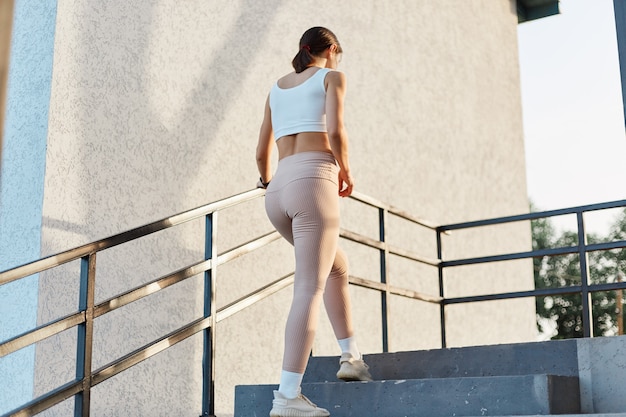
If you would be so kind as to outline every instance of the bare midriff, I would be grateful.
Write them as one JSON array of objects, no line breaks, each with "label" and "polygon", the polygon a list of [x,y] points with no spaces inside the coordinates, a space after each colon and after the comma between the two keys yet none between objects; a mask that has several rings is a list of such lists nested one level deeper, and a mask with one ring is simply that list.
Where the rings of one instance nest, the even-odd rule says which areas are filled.
[{"label": "bare midriff", "polygon": [[279,153],[279,160],[298,153],[315,151],[326,152],[332,154],[332,150],[330,144],[327,133],[323,132],[302,132],[297,134],[284,136],[278,139],[276,143]]}]

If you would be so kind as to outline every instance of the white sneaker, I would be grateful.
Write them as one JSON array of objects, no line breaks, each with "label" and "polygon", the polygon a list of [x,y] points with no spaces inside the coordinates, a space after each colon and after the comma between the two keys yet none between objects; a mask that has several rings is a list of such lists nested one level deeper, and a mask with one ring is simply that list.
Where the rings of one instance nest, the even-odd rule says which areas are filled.
[{"label": "white sneaker", "polygon": [[349,353],[342,353],[340,360],[340,368],[337,374],[337,378],[346,381],[372,381],[372,378],[370,374],[368,365],[361,359],[357,360]]},{"label": "white sneaker", "polygon": [[273,391],[274,393],[273,407],[269,415],[271,417],[325,417],[330,416],[330,413],[325,409],[318,407],[303,395],[300,392],[297,397],[293,399],[289,399],[285,397],[278,391]]}]

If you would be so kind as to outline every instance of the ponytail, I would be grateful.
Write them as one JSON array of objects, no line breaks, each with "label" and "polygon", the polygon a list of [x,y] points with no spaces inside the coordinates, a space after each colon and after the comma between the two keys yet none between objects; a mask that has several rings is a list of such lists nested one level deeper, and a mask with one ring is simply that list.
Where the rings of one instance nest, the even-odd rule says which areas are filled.
[{"label": "ponytail", "polygon": [[295,56],[292,61],[292,65],[294,68],[296,73],[299,73],[305,70],[310,64],[313,60],[313,57],[310,51],[309,45],[303,45]]},{"label": "ponytail", "polygon": [[303,71],[313,62],[315,56],[317,56],[332,45],[337,45],[338,51],[340,54],[342,51],[341,47],[334,33],[327,29],[322,27],[314,27],[307,30],[302,36],[299,43],[299,50],[291,62],[297,74]]}]

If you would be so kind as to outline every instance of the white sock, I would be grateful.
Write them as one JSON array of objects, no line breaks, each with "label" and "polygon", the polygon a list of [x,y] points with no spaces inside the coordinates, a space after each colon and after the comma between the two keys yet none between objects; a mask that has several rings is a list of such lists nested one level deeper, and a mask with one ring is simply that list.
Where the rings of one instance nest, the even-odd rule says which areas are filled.
[{"label": "white sock", "polygon": [[345,339],[338,340],[338,343],[341,349],[342,353],[350,353],[354,359],[361,359],[361,355],[358,349],[355,337],[353,336]]},{"label": "white sock", "polygon": [[291,399],[295,398],[299,395],[301,383],[303,378],[303,374],[286,371],[282,369],[280,383],[278,391],[287,398]]}]

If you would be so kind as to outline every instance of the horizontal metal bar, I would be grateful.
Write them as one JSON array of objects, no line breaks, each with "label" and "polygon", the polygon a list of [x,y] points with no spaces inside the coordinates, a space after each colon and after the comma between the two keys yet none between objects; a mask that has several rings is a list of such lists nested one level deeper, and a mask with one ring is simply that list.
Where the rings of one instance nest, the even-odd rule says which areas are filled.
[{"label": "horizontal metal bar", "polygon": [[370,289],[381,291],[387,291],[388,293],[422,301],[440,304],[443,299],[437,296],[433,296],[415,291],[390,285],[391,284],[382,283],[354,276],[350,276],[349,279],[350,284]]},{"label": "horizontal metal bar", "polygon": [[282,238],[280,234],[276,231],[267,233],[259,238],[254,239],[244,244],[228,251],[218,255],[217,260],[218,265],[223,264],[262,247],[274,241],[278,240]]},{"label": "horizontal metal bar", "polygon": [[370,289],[381,291],[387,291],[387,284],[362,278],[353,276],[351,275],[349,278],[349,283],[358,286]]},{"label": "horizontal metal bar", "polygon": [[266,298],[287,287],[293,284],[294,280],[294,274],[291,273],[241,298],[217,310],[216,322],[219,322]]},{"label": "horizontal metal bar", "polygon": [[388,249],[389,253],[395,255],[411,260],[436,267],[441,263],[439,260],[431,259],[424,257],[422,257],[407,250],[402,249],[388,244]]},{"label": "horizontal metal bar", "polygon": [[0,285],[14,281],[81,258],[92,253],[113,247],[162,230],[176,226],[237,204],[260,197],[266,192],[262,189],[253,189],[179,214],[159,220],[149,224],[91,243],[5,271],[0,272]]},{"label": "horizontal metal bar", "polygon": [[626,289],[626,282],[615,282],[611,283],[597,284],[589,285],[588,287],[590,292],[601,292],[605,291],[624,290]]},{"label": "horizontal metal bar", "polygon": [[538,219],[542,218],[593,211],[622,207],[626,207],[626,200],[619,200],[617,201],[581,206],[563,209],[539,212],[535,212],[526,214],[502,217],[485,220],[466,222],[440,226],[436,230],[445,231],[462,229],[513,222]]},{"label": "horizontal metal bar", "polygon": [[590,244],[586,245],[585,249],[589,252],[596,251],[602,251],[622,248],[626,248],[626,241],[622,240],[623,241],[605,242],[606,243]]},{"label": "horizontal metal bar", "polygon": [[23,348],[55,335],[80,324],[85,322],[84,312],[77,312],[43,325],[8,340],[0,344],[0,357],[3,357]]},{"label": "horizontal metal bar", "polygon": [[211,317],[198,319],[179,329],[136,350],[121,358],[102,367],[94,372],[92,378],[92,387],[137,364],[161,352],[179,342],[193,335],[210,327]]},{"label": "horizontal metal bar", "polygon": [[377,239],[370,238],[366,236],[353,232],[349,231],[345,229],[340,229],[340,237],[344,238],[348,240],[368,246],[375,249],[384,250],[385,248],[385,244]]},{"label": "horizontal metal bar", "polygon": [[[449,267],[502,261],[549,256],[557,256],[569,254],[574,254],[580,252],[577,246],[564,247],[545,249],[533,251],[506,254],[483,257],[459,259],[441,262],[441,268]],[[626,241],[617,241],[604,243],[585,245],[584,250],[586,252],[602,251],[606,250],[623,248],[626,247]]]},{"label": "horizontal metal bar", "polygon": [[[445,304],[456,304],[473,302],[497,300],[520,298],[558,295],[573,294],[580,294],[582,290],[581,286],[571,286],[569,287],[550,288],[524,291],[474,296],[450,298],[446,298],[443,302]],[[613,283],[590,285],[588,287],[589,292],[599,292],[617,290],[622,290],[626,289],[626,282],[617,282]]]},{"label": "horizontal metal bar", "polygon": [[555,295],[573,294],[581,292],[581,286],[573,286],[571,287],[566,287],[550,289],[544,289],[514,292],[483,295],[463,297],[446,298],[443,302],[444,305],[466,303],[484,301],[488,301],[508,299],[531,297]]},{"label": "horizontal metal bar", "polygon": [[3,414],[2,417],[29,417],[37,414],[75,395],[82,390],[83,385],[82,381],[73,381],[62,386],[25,404],[18,408],[6,414]]},{"label": "horizontal metal bar", "polygon": [[373,207],[384,209],[388,211],[388,212],[404,219],[433,230],[437,228],[433,223],[414,216],[402,210],[366,195],[355,191],[352,192],[351,198],[358,201]]},{"label": "horizontal metal bar", "polygon": [[212,260],[206,260],[175,272],[169,275],[162,277],[144,285],[137,287],[115,297],[109,299],[95,306],[94,313],[94,319],[147,296],[199,274],[211,269]]},{"label": "horizontal metal bar", "polygon": [[407,298],[412,298],[410,299],[418,300],[431,303],[440,304],[443,300],[443,298],[422,293],[412,290],[410,290],[394,286],[395,285],[389,285],[389,293]]},{"label": "horizontal metal bar", "polygon": [[353,191],[350,198],[370,206],[377,208],[387,209],[391,208],[391,206],[379,200],[369,196],[356,191]]},{"label": "horizontal metal bar", "polygon": [[560,255],[578,253],[578,246],[573,246],[571,247],[564,247],[538,250],[536,251],[521,252],[515,253],[481,257],[461,259],[441,262],[441,267],[447,267],[467,265],[482,263],[487,263],[501,261],[531,258],[546,256],[556,256]]}]

